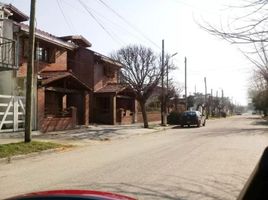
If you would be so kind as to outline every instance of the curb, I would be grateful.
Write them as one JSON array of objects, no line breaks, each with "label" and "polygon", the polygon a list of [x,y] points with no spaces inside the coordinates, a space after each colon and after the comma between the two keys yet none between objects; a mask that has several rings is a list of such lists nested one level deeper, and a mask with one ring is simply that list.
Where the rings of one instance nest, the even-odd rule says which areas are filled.
[{"label": "curb", "polygon": [[42,155],[58,152],[63,152],[64,150],[74,148],[72,147],[59,147],[59,148],[44,150],[45,151],[35,152],[27,154],[12,156],[10,157],[0,158],[0,164],[9,164],[13,161],[19,160],[27,158],[34,157],[38,155]]}]

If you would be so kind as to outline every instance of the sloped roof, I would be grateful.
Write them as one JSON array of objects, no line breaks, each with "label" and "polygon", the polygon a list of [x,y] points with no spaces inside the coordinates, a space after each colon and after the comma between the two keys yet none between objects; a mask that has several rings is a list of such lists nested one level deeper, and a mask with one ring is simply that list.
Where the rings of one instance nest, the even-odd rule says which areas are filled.
[{"label": "sloped roof", "polygon": [[18,22],[28,21],[29,19],[29,17],[14,6],[11,4],[4,4],[3,7],[10,11],[13,14],[8,18],[13,20],[15,21]]},{"label": "sloped roof", "polygon": [[83,88],[87,90],[92,90],[89,87],[74,75],[71,73],[66,71],[63,71],[59,72],[44,72],[39,75],[42,77],[42,81],[41,82],[42,86],[45,86],[54,82],[65,79],[66,78],[70,78],[74,81],[78,83],[80,85],[81,89]]},{"label": "sloped roof", "polygon": [[109,64],[119,68],[123,67],[123,64],[113,59],[99,53],[93,51],[94,55],[100,59],[102,61]]},{"label": "sloped roof", "polygon": [[71,36],[66,36],[58,37],[61,39],[65,41],[71,41],[75,44],[81,47],[91,47],[92,45],[88,40],[81,35],[69,35]]},{"label": "sloped roof", "polygon": [[126,90],[126,86],[121,85],[123,84],[114,83],[110,83],[108,84],[104,87],[100,89],[97,91],[95,92],[98,93],[116,93],[116,94],[124,90],[125,88]]},{"label": "sloped roof", "polygon": [[[39,29],[35,29],[35,36],[40,39],[59,46],[63,47],[67,49],[72,50],[76,48],[78,47],[75,44],[68,42],[65,41],[47,32],[43,31]],[[28,34],[29,32],[29,26],[25,24],[21,23],[14,23],[20,27],[20,29]]]}]

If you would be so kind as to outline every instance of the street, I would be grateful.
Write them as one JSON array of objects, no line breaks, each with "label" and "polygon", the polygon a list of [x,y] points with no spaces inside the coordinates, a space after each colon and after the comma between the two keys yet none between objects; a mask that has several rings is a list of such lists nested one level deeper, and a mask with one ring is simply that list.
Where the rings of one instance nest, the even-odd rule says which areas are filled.
[{"label": "street", "polygon": [[90,189],[115,192],[140,199],[153,199],[182,200],[186,199],[223,200],[231,200],[236,198],[256,164],[268,142],[268,125],[257,116],[243,115],[224,119],[208,120],[206,127],[196,128],[175,128],[153,133],[136,135],[128,138],[106,141],[75,147],[69,150],[32,157],[13,161],[9,164],[0,163],[0,199],[5,198],[19,194],[41,190],[60,189]]}]

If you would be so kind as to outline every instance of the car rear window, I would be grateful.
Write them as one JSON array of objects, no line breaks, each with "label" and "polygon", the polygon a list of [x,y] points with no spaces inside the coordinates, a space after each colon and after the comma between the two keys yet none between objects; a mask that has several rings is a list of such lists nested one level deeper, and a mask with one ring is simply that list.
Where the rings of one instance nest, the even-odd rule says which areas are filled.
[{"label": "car rear window", "polygon": [[182,115],[187,116],[196,116],[196,112],[186,112]]}]

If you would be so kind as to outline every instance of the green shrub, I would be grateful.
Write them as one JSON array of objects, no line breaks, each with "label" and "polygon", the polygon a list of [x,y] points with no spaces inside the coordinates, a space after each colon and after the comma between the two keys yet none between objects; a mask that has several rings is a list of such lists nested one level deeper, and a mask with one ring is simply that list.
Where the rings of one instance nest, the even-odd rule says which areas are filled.
[{"label": "green shrub", "polygon": [[177,112],[171,112],[167,117],[167,123],[169,124],[176,125],[180,124],[181,113]]}]

